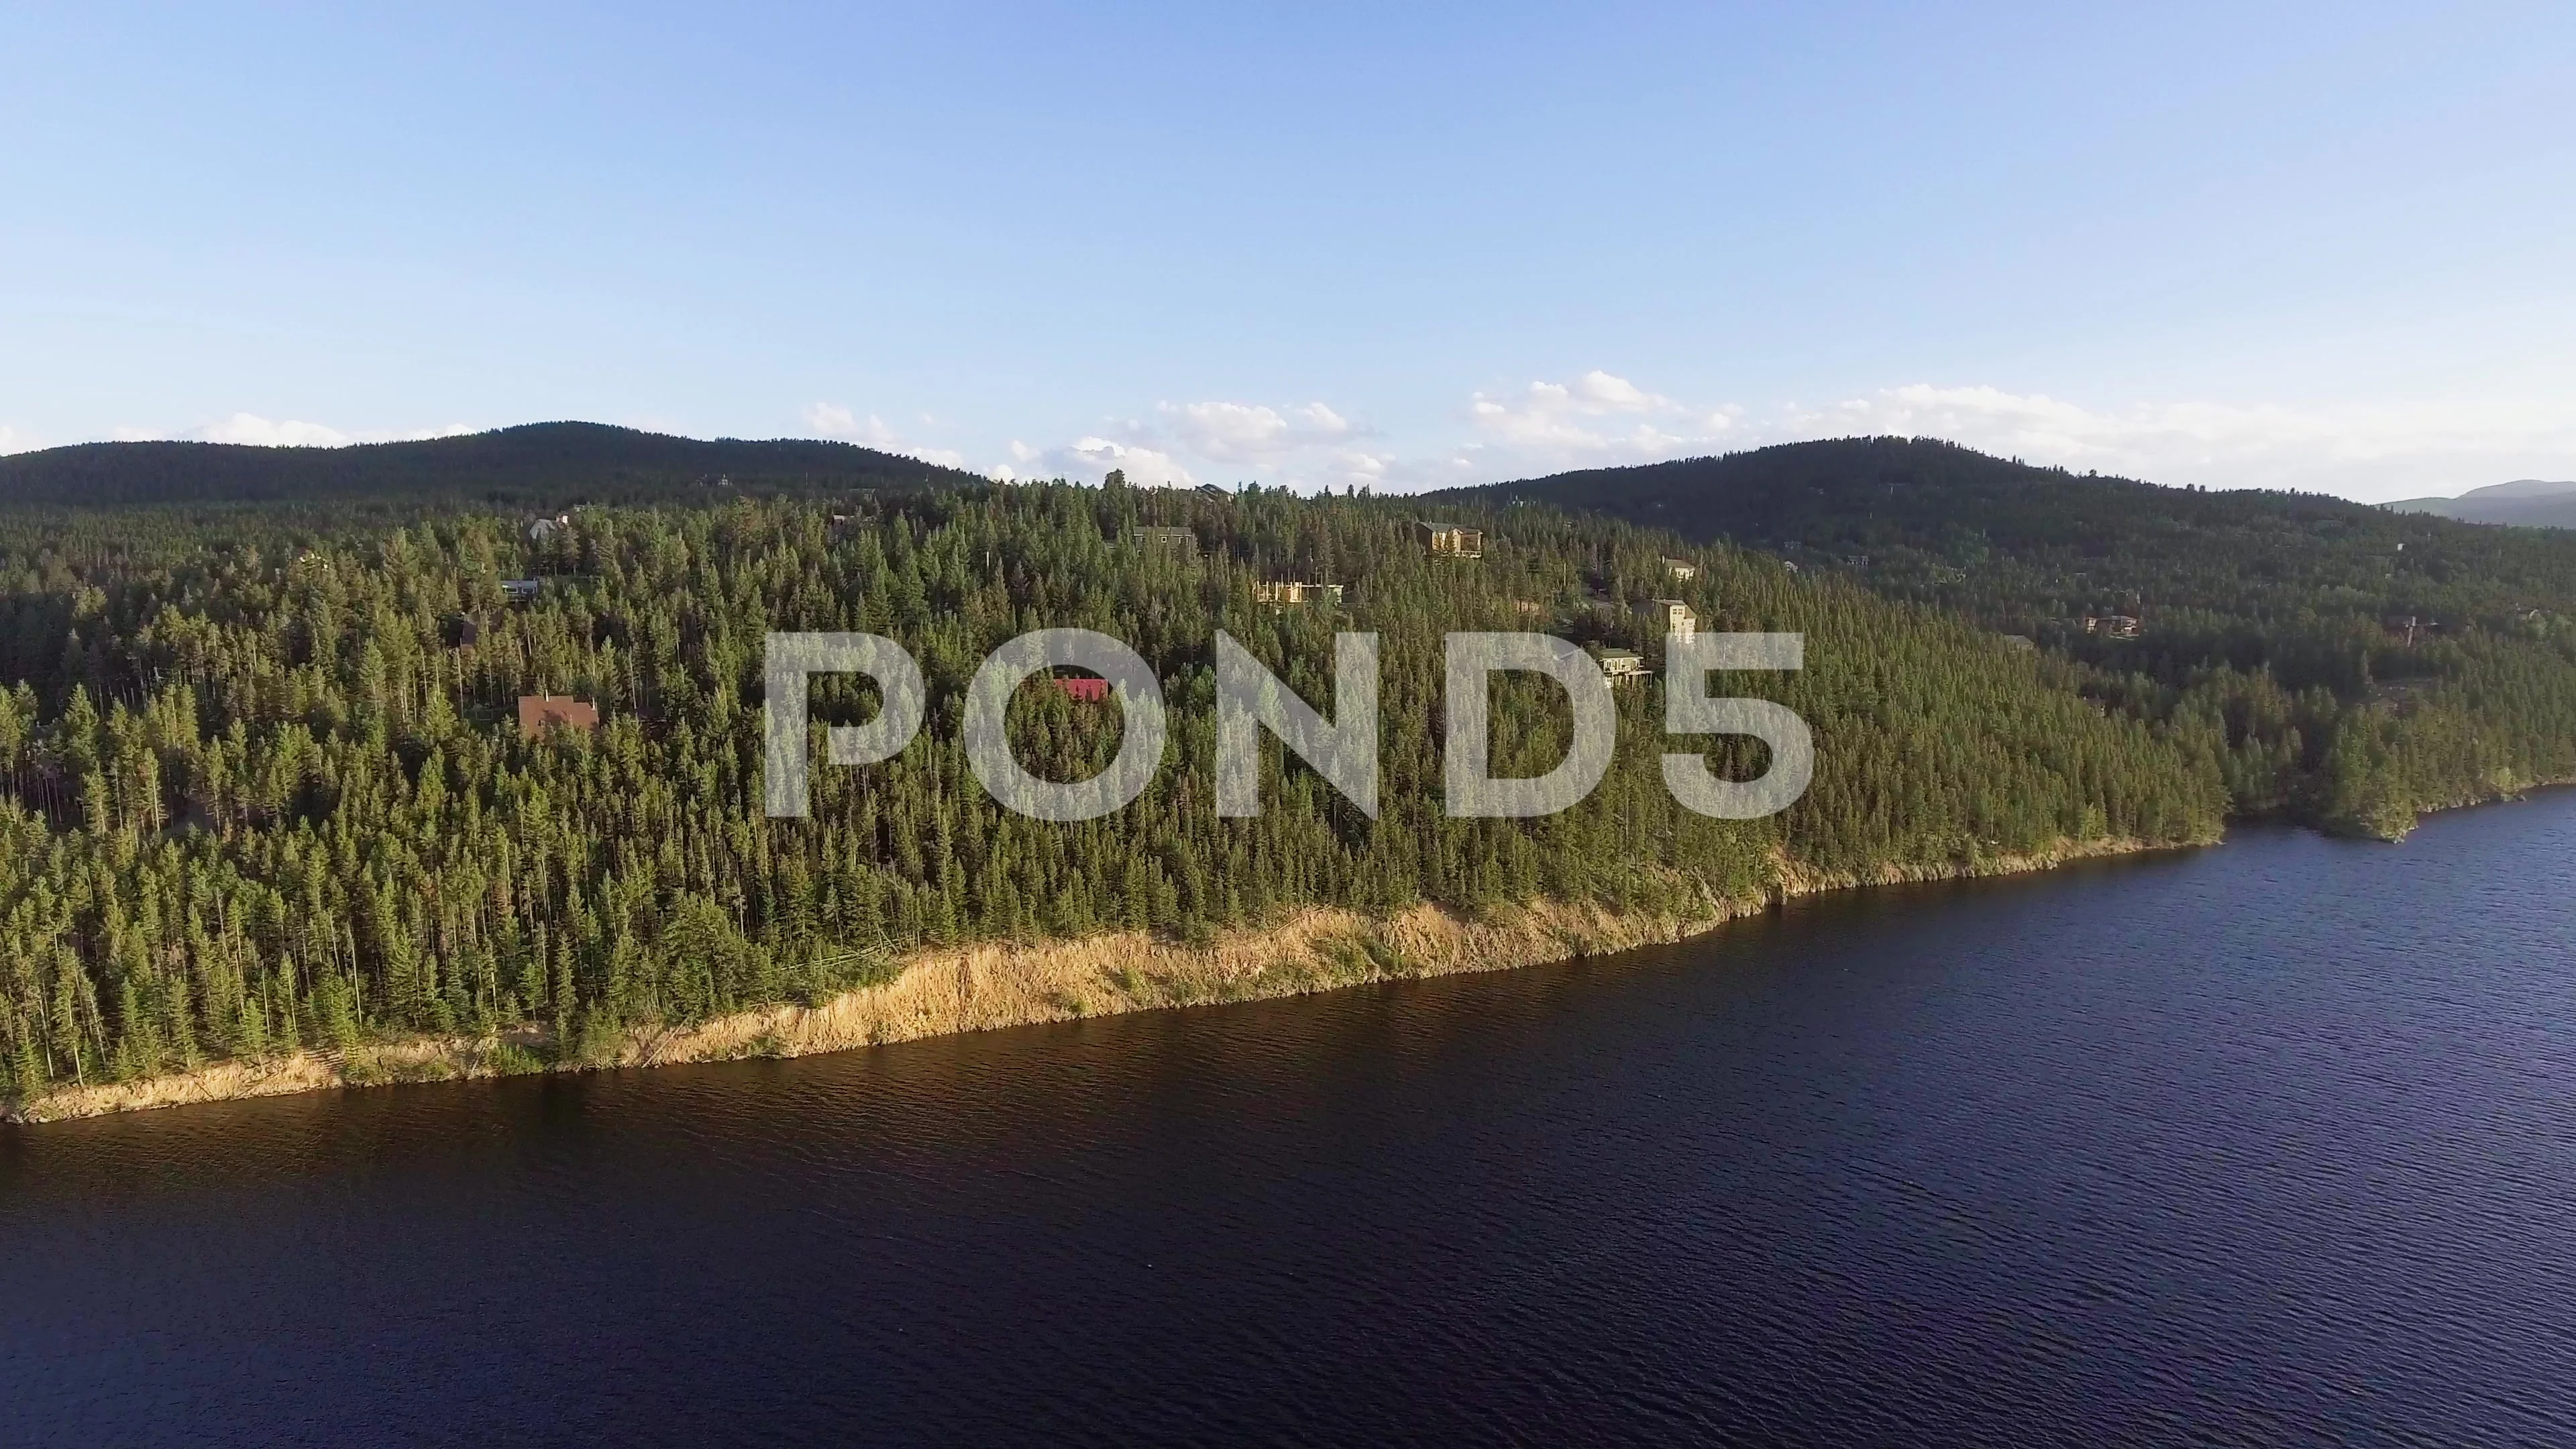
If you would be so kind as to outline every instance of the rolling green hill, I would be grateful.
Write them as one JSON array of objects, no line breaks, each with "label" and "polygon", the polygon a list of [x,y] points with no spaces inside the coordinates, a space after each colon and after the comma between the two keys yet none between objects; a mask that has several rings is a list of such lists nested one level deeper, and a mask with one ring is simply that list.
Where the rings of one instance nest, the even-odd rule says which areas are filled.
[{"label": "rolling green hill", "polygon": [[1884,595],[1952,609],[1997,632],[2026,637],[2090,670],[2088,689],[2108,706],[2158,720],[2213,719],[2228,732],[2230,782],[2241,812],[2281,812],[2371,834],[2401,835],[2418,812],[2576,777],[2576,534],[2475,525],[2312,495],[2200,491],[2028,466],[1937,440],[1857,437],[1639,467],[1586,471],[1436,496],[1435,502],[1495,507],[1538,502],[1776,552],[1810,576],[1846,576]]},{"label": "rolling green hill", "polygon": [[1883,590],[1964,609],[1999,627],[2033,629],[2085,613],[2203,611],[2239,620],[2286,621],[2309,615],[2415,615],[2494,622],[2535,606],[2576,613],[2576,537],[2465,524],[2314,495],[2256,491],[2209,492],[2024,465],[1932,439],[1858,438],[1786,445],[1713,458],[1563,474],[1434,497],[1540,501],[1776,552],[1804,567],[1853,572]]},{"label": "rolling green hill", "polygon": [[141,504],[322,503],[356,500],[377,504],[539,506],[688,500],[741,492],[808,494],[856,489],[904,489],[975,482],[968,474],[844,443],[818,440],[695,440],[589,423],[555,421],[432,440],[325,448],[259,447],[190,442],[94,443],[0,457],[0,503],[101,508]]}]

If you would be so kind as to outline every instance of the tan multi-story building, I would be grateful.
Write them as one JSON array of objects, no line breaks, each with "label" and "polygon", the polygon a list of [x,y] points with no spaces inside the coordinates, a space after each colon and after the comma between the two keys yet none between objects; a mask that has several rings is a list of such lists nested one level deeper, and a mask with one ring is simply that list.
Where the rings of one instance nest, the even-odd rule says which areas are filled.
[{"label": "tan multi-story building", "polygon": [[1437,525],[1426,521],[1416,521],[1415,528],[1417,537],[1430,557],[1472,559],[1481,558],[1483,542],[1482,530],[1470,527]]},{"label": "tan multi-story building", "polygon": [[1659,631],[1669,636],[1690,637],[1697,632],[1697,617],[1692,607],[1685,601],[1667,598],[1651,600],[1640,609],[1641,618],[1649,631]]}]

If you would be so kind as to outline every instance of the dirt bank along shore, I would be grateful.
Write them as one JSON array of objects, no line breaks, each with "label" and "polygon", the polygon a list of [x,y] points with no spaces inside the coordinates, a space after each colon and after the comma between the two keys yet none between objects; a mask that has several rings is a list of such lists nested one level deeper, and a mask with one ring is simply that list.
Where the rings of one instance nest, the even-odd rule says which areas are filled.
[{"label": "dirt bank along shore", "polygon": [[811,1054],[955,1033],[1148,1009],[1272,998],[1381,981],[1530,966],[1679,940],[1793,897],[1858,886],[2041,870],[2076,859],[2148,850],[2136,841],[2101,841],[1938,869],[1893,869],[1862,879],[1783,868],[1777,893],[1744,902],[1705,898],[1690,912],[1618,912],[1596,905],[1543,901],[1469,915],[1427,904],[1381,918],[1338,909],[1308,909],[1273,927],[1229,932],[1197,945],[1131,932],[1066,941],[985,944],[917,952],[884,984],[857,989],[815,1006],[777,1005],[694,1024],[631,1028],[612,1049],[575,1065],[543,1066],[546,1035],[535,1027],[488,1037],[416,1037],[371,1043],[347,1053],[303,1051],[126,1082],[59,1089],[25,1102],[1,1104],[10,1120],[34,1123],[204,1102],[356,1086],[490,1076],[526,1070],[573,1070]]}]

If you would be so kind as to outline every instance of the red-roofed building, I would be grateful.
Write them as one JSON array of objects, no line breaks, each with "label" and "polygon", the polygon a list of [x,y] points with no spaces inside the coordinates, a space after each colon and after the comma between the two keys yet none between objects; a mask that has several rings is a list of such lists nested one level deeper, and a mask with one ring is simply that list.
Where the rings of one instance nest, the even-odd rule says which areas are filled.
[{"label": "red-roofed building", "polygon": [[519,727],[523,738],[536,738],[550,725],[559,725],[588,732],[595,731],[599,723],[599,711],[593,703],[568,696],[534,695],[520,697],[517,704]]}]

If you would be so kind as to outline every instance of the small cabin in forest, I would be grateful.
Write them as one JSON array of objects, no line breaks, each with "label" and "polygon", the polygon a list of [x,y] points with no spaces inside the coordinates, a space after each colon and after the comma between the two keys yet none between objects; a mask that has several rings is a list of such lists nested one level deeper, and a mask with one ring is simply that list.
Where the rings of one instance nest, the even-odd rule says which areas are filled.
[{"label": "small cabin in forest", "polygon": [[1481,559],[1483,539],[1482,529],[1459,526],[1444,526],[1417,519],[1415,525],[1416,537],[1431,558]]},{"label": "small cabin in forest", "polygon": [[535,601],[544,587],[540,578],[502,580],[501,587],[507,600],[512,603],[525,603]]},{"label": "small cabin in forest", "polygon": [[1049,682],[1070,699],[1085,703],[1102,703],[1108,701],[1110,694],[1110,681],[1103,677],[1086,675],[1057,675],[1050,678]]},{"label": "small cabin in forest", "polygon": [[1198,540],[1193,530],[1186,527],[1140,526],[1134,531],[1136,540],[1150,550],[1167,551],[1184,561],[1194,561],[1198,554]]},{"label": "small cabin in forest", "polygon": [[1597,658],[1603,674],[1613,683],[1646,678],[1645,660],[1636,651],[1617,648],[1606,648],[1599,651]]},{"label": "small cabin in forest", "polygon": [[1687,560],[1666,556],[1661,559],[1669,576],[1675,580],[1687,582],[1695,578],[1699,571],[1699,566]]},{"label": "small cabin in forest", "polygon": [[600,721],[598,709],[593,703],[569,696],[529,695],[519,697],[517,704],[519,729],[523,738],[536,738],[553,725],[587,732],[596,731]]}]

